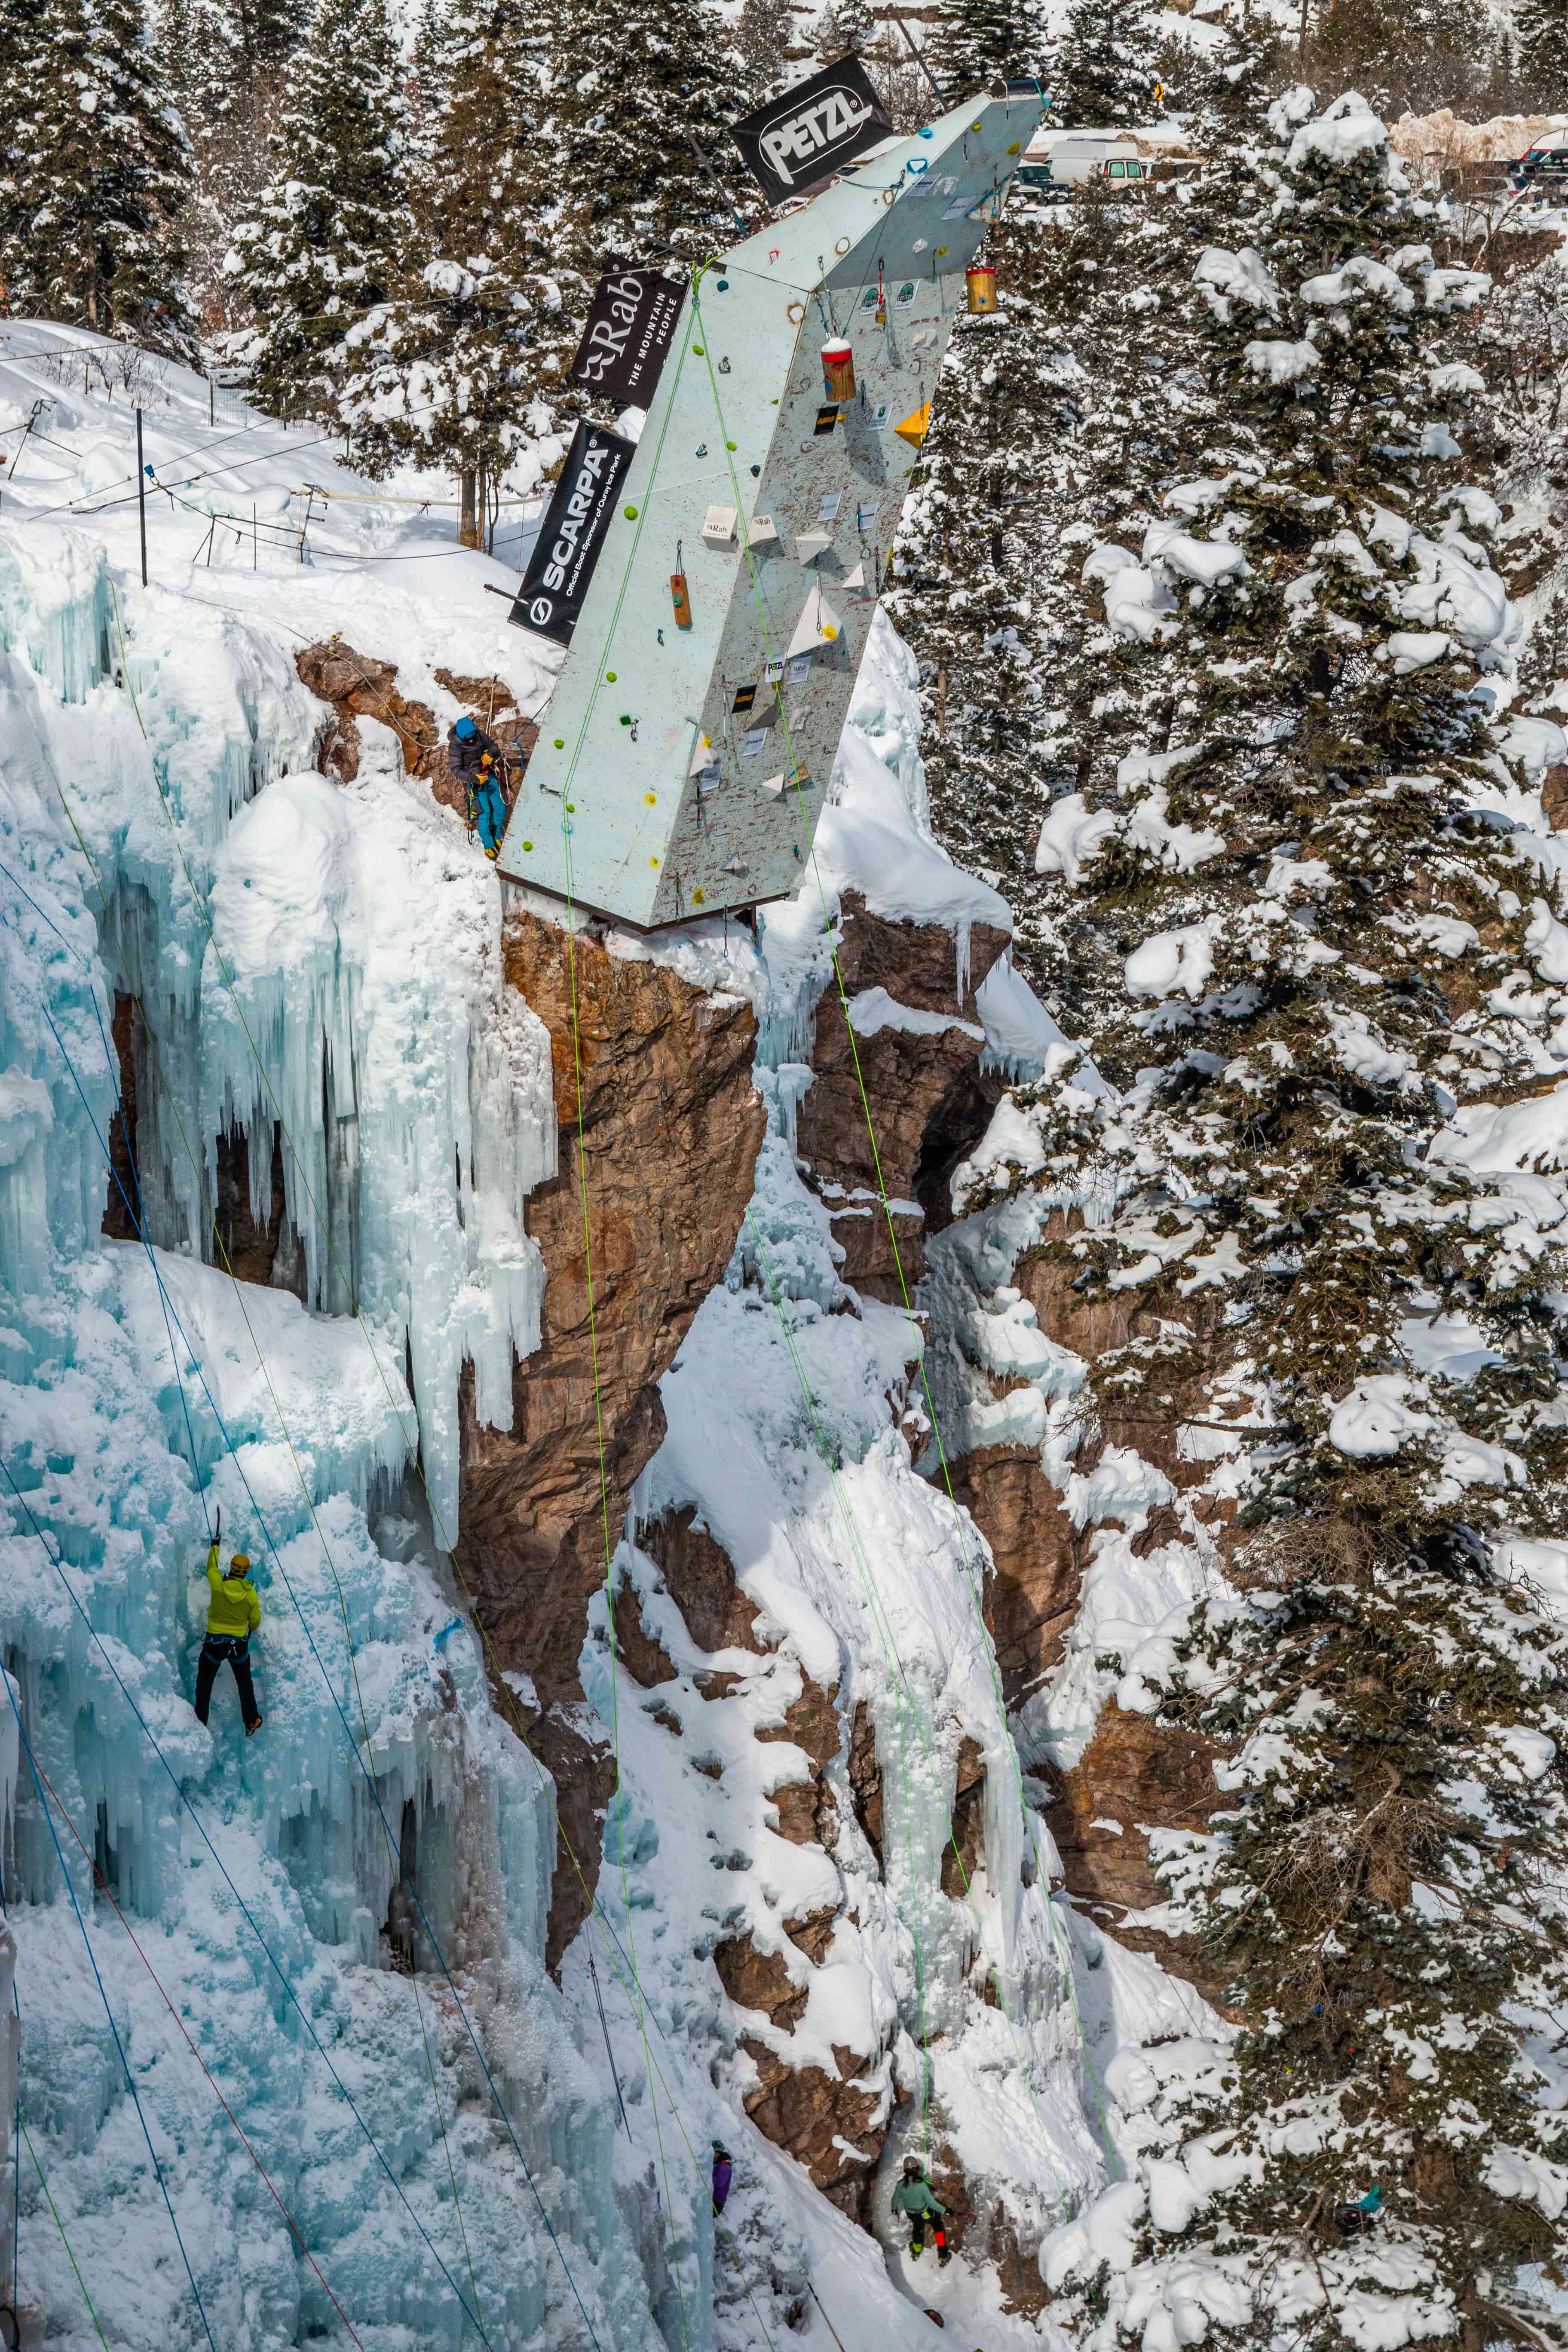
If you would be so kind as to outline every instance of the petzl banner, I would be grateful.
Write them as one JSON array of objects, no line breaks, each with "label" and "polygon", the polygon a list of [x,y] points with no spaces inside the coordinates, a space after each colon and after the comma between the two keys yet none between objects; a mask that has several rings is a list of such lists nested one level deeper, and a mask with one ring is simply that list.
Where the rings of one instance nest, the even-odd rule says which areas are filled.
[{"label": "petzl banner", "polygon": [[569,371],[572,380],[588,386],[618,404],[647,407],[673,341],[684,299],[685,287],[653,270],[626,267],[606,270],[594,295],[582,341]]},{"label": "petzl banner", "polygon": [[563,646],[569,645],[613,514],[616,496],[635,455],[635,444],[599,426],[581,423],[578,427],[509,619],[515,625],[535,631]]},{"label": "petzl banner", "polygon": [[774,205],[802,193],[893,132],[863,63],[849,56],[774,98],[732,126],[731,132],[754,176]]}]

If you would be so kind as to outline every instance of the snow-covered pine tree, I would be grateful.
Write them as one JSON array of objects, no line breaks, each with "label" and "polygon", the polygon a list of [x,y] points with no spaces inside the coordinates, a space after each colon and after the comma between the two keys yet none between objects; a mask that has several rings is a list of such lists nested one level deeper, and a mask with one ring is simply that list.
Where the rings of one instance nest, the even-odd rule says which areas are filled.
[{"label": "snow-covered pine tree", "polygon": [[247,356],[257,397],[285,414],[335,417],[345,337],[356,321],[386,301],[410,226],[400,152],[400,74],[384,0],[323,0],[307,41],[287,68],[272,147],[275,170],[253,219],[238,225],[225,271],[260,322]]},{"label": "snow-covered pine tree", "polygon": [[670,254],[699,259],[761,215],[761,199],[726,131],[766,94],[766,83],[749,77],[710,0],[629,0],[611,13],[586,0],[566,17],[552,62],[552,173],[562,196],[563,263],[583,287],[591,287],[610,256],[648,261]]},{"label": "snow-covered pine tree", "polygon": [[1159,37],[1150,0],[1073,0],[1052,68],[1053,120],[1066,126],[1123,127],[1151,119],[1160,111],[1154,95]]},{"label": "snow-covered pine tree", "polygon": [[1568,0],[1520,0],[1515,20],[1517,84],[1530,110],[1559,110],[1568,107]]},{"label": "snow-covered pine tree", "polygon": [[795,17],[790,0],[745,0],[734,26],[734,45],[749,77],[759,89],[764,90],[782,82],[789,70],[790,54],[795,42]]},{"label": "snow-covered pine tree", "polygon": [[1233,242],[1212,242],[1201,192],[1190,248],[1215,428],[1194,467],[1088,547],[1085,593],[1104,606],[1079,654],[1101,673],[1096,740],[1047,819],[1037,854],[1065,938],[1098,942],[1074,1024],[1119,1096],[1038,1090],[1047,1197],[1116,1202],[1112,1213],[1043,1244],[1086,1311],[1101,1303],[1138,1336],[1091,1361],[1089,1385],[1104,1424],[1132,1435],[1184,1419],[1237,1423],[1235,1526],[1209,1528],[1210,1588],[1147,1671],[1145,1705],[1215,1751],[1215,1815],[1165,1853],[1171,1891],[1237,2031],[1234,2046],[1162,2071],[1159,2105],[1136,2118],[1142,2196],[1120,2189],[1128,2257],[1079,2224],[1046,2253],[1058,2315],[1178,2342],[1188,2308],[1305,2347],[1430,2338],[1537,2346],[1556,2326],[1531,2263],[1549,2258],[1568,2151],[1551,2053],[1568,1977],[1557,1884],[1567,1858],[1568,1634],[1529,1580],[1530,1538],[1561,1530],[1564,1503],[1562,1188],[1516,1172],[1562,1156],[1530,1139],[1542,1093],[1568,1070],[1568,947],[1552,845],[1476,813],[1512,782],[1502,755],[1552,757],[1550,728],[1499,740],[1487,720],[1510,622],[1486,547],[1498,510],[1465,464],[1476,372],[1451,357],[1449,320],[1486,292],[1473,272],[1436,265],[1381,125],[1352,92],[1318,117],[1306,90],[1275,106],[1251,196],[1232,189]]},{"label": "snow-covered pine tree", "polygon": [[818,21],[816,54],[820,64],[827,64],[845,55],[869,56],[881,46],[882,27],[871,0],[830,0]]},{"label": "snow-covered pine tree", "polygon": [[8,89],[4,103],[9,135],[4,204],[9,229],[5,270],[13,308],[120,334],[185,358],[194,351],[192,326],[182,289],[181,214],[190,188],[187,151],[155,53],[145,39],[139,9],[126,0],[47,0],[39,11],[18,11],[5,38]]},{"label": "snow-covered pine tree", "polygon": [[948,0],[930,36],[929,53],[934,77],[952,104],[957,104],[1001,77],[1042,72],[1046,41],[1037,9],[1021,0]]},{"label": "snow-covered pine tree", "polygon": [[506,5],[484,23],[470,14],[449,20],[439,69],[449,89],[426,173],[428,189],[395,297],[353,326],[345,341],[349,373],[338,404],[363,461],[374,467],[405,455],[450,467],[461,480],[461,536],[477,544],[482,530],[487,483],[494,484],[525,436],[525,419],[544,430],[549,419],[538,403],[558,384],[562,348],[574,339],[553,269],[553,230],[541,212],[542,152],[538,114],[542,82],[539,20],[521,5]]}]

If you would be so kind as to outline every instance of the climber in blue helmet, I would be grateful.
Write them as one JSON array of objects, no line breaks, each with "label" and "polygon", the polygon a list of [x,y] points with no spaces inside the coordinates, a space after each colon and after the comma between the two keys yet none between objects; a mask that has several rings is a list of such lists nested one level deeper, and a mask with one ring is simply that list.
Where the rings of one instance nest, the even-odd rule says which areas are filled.
[{"label": "climber in blue helmet", "polygon": [[205,1564],[209,1595],[206,1633],[198,1661],[194,1712],[204,1726],[207,1723],[212,1691],[218,1670],[225,1662],[231,1665],[238,1692],[247,1738],[261,1728],[264,1719],[257,1705],[248,1654],[248,1641],[261,1622],[259,1598],[250,1577],[250,1559],[242,1549],[233,1553],[226,1576],[220,1571],[221,1507]]},{"label": "climber in blue helmet", "polygon": [[477,826],[488,858],[496,859],[508,814],[504,791],[505,758],[500,745],[479,727],[471,716],[464,713],[450,728],[447,747],[448,764],[454,778],[465,786],[467,796],[467,820],[470,834]]}]

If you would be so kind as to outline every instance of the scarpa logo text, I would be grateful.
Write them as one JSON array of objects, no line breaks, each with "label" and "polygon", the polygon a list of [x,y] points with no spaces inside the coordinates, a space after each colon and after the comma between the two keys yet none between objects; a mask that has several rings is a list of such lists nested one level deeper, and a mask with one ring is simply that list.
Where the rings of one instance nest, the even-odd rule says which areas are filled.
[{"label": "scarpa logo text", "polygon": [[839,84],[820,94],[809,105],[773,124],[761,135],[760,147],[769,164],[784,184],[793,187],[805,166],[850,137],[873,117],[874,108],[852,89]]},{"label": "scarpa logo text", "polygon": [[582,467],[564,511],[543,577],[546,587],[558,592],[565,585],[568,571],[577,553],[584,529],[592,516],[610,453],[603,444],[593,443],[585,452]]}]

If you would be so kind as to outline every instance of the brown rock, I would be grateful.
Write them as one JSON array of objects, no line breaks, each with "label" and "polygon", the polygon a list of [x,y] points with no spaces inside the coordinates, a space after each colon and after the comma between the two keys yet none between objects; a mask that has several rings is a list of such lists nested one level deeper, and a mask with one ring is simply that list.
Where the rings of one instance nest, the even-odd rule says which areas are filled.
[{"label": "brown rock", "polygon": [[1555,830],[1568,829],[1568,765],[1555,765],[1546,770],[1541,789],[1542,808],[1551,827]]},{"label": "brown rock", "polygon": [[801,1693],[790,1706],[783,1723],[761,1727],[754,1735],[759,1743],[790,1742],[804,1749],[815,1769],[803,1780],[777,1784],[768,1794],[777,1812],[777,1833],[795,1844],[822,1843],[828,1820],[833,1817],[832,1801],[824,1778],[824,1768],[838,1752],[843,1737],[836,1706],[837,1685],[828,1691],[803,1673]]},{"label": "brown rock", "polygon": [[[1175,1727],[1162,1727],[1153,1717],[1123,1712],[1112,1698],[1102,1710],[1095,1733],[1078,1765],[1060,1776],[1058,1792],[1046,1817],[1061,1856],[1068,1889],[1089,1906],[1099,1923],[1129,1948],[1152,1953],[1164,1967],[1213,1993],[1192,1937],[1175,1937],[1128,1922],[1122,1915],[1161,1906],[1169,1896],[1150,1865],[1148,1831],[1156,1828],[1204,1831],[1221,1801],[1213,1775],[1215,1743]],[[1121,1831],[1095,1827],[1096,1822],[1114,1822]]]},{"label": "brown rock", "polygon": [[764,2013],[778,2031],[792,2034],[809,2000],[809,1985],[795,1986],[782,1953],[759,1953],[749,1929],[742,1936],[725,1938],[717,1945],[713,1954],[715,1965],[729,1998],[739,2007]]},{"label": "brown rock", "polygon": [[[882,2102],[877,2093],[860,2088],[856,2082],[836,2079],[816,2065],[794,2070],[759,2042],[744,2036],[741,2045],[755,2063],[762,2081],[742,2101],[751,2118],[771,2141],[804,2164],[815,2186],[835,2205],[863,2228],[869,2224],[875,2170],[886,2136],[886,2124],[873,2121]],[[839,2141],[864,2152],[863,2162],[846,2153]]]},{"label": "brown rock", "polygon": [[1090,1530],[1076,1530],[1040,1465],[1038,1447],[997,1446],[976,1450],[954,1467],[954,1489],[959,1502],[969,1509],[990,1548],[995,1568],[986,1586],[986,1621],[994,1643],[1006,1707],[1016,1710],[1059,1662],[1079,1601]]},{"label": "brown rock", "polygon": [[884,1873],[882,1775],[867,1702],[858,1701],[852,1728],[847,1769],[854,1815],[877,1861],[879,1872]]},{"label": "brown rock", "polygon": [[[754,1027],[749,1006],[710,999],[660,966],[611,958],[591,935],[576,939],[574,953],[584,1068],[580,1159],[566,933],[528,915],[509,920],[503,943],[506,977],[544,1021],[552,1037],[562,1173],[530,1197],[526,1216],[547,1267],[540,1349],[513,1371],[513,1430],[502,1433],[476,1424],[469,1378],[462,1386],[462,1532],[456,1558],[500,1665],[531,1676],[544,1714],[571,1711],[583,1696],[577,1668],[589,1602],[605,1577],[605,1530],[600,1487],[601,1415],[611,1547],[620,1538],[627,1492],[664,1435],[658,1383],[729,1256],[751,1187],[766,1113],[751,1083]],[[563,1852],[557,1863],[548,1950],[552,1966],[585,1915],[597,1865],[597,1838],[580,1853],[582,1878]],[[599,1386],[595,1398],[579,1171],[585,1162]]]},{"label": "brown rock", "polygon": [[[837,1915],[837,1906],[827,1905],[800,1916],[786,1918],[783,1923],[784,1932],[813,1963],[820,1966],[831,1946]],[[866,2062],[860,2062],[854,2067],[847,2068],[836,2045],[835,2053],[840,2071],[847,2078]]]},{"label": "brown rock", "polygon": [[[335,711],[317,753],[320,771],[346,782],[357,775],[361,748],[357,718],[373,716],[394,729],[402,743],[405,772],[426,778],[436,800],[466,816],[467,791],[452,777],[445,751],[445,736],[428,705],[405,698],[395,689],[396,666],[359,652],[339,637],[305,647],[295,657],[300,681]],[[528,754],[537,739],[537,725],[521,719],[512,690],[498,677],[468,677],[437,667],[436,681],[467,707],[477,721],[506,747],[517,740]]]},{"label": "brown rock", "polygon": [[984,1822],[985,1775],[980,1747],[966,1734],[961,1741],[948,1843],[942,1848],[940,1882],[943,1893],[964,1900],[975,1871],[984,1860]]},{"label": "brown rock", "polygon": [[696,1506],[690,1504],[678,1512],[670,1513],[639,1531],[639,1547],[658,1564],[667,1591],[679,1606],[696,1647],[710,1654],[733,1646],[763,1654],[754,1632],[758,1611],[740,1590],[729,1554],[697,1518]]},{"label": "brown rock", "polygon": [[649,1689],[676,1679],[676,1670],[661,1643],[647,1633],[643,1622],[637,1592],[629,1580],[623,1579],[616,1591],[614,1616],[616,1649],[620,1663],[643,1689]]},{"label": "brown rock", "polygon": [[[827,1192],[835,1237],[846,1249],[845,1278],[869,1294],[899,1303],[924,1269],[922,1234],[911,1211],[897,1211],[891,1237],[881,1200],[914,1202],[935,1231],[952,1220],[946,1181],[957,1160],[973,1147],[1005,1088],[1000,1076],[980,1073],[981,1040],[956,1025],[928,1035],[890,1028],[852,1037],[836,981],[818,1005],[813,1065],[816,1076],[797,1114],[797,1146]],[[853,892],[845,898],[838,961],[846,997],[879,986],[900,1004],[973,1021],[973,1003],[959,1003],[954,938],[941,927],[892,922],[871,913]],[[971,937],[971,990],[978,987],[1009,942],[1006,933],[979,926]],[[875,1150],[868,1130],[862,1085],[876,1131]]]}]

